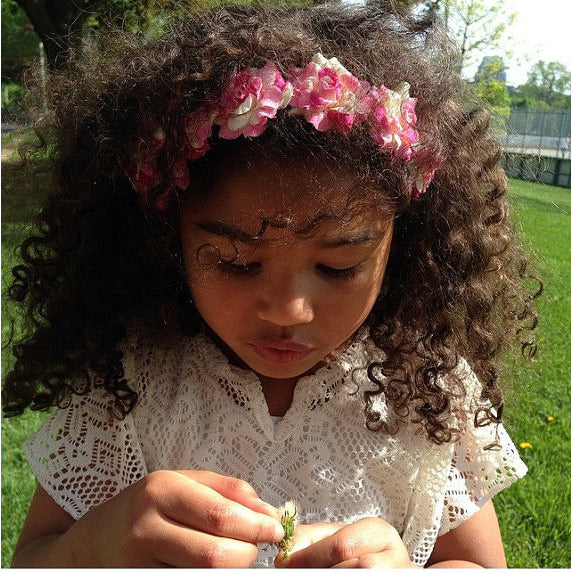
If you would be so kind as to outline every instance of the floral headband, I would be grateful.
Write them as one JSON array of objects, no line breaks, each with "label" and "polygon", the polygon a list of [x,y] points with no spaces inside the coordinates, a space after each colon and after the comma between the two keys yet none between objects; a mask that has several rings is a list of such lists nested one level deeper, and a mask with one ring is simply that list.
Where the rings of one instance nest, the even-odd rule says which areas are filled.
[{"label": "floral headband", "polygon": [[[292,115],[302,117],[320,131],[333,131],[343,134],[349,133],[356,124],[367,123],[372,138],[381,151],[389,153],[397,160],[411,163],[414,168],[413,196],[417,197],[425,192],[441,162],[439,157],[420,147],[415,112],[416,98],[409,97],[409,84],[403,83],[398,92],[382,86],[376,87],[358,79],[342,66],[336,58],[327,59],[319,52],[305,68],[292,68],[287,82],[273,63],[269,62],[262,68],[243,71],[236,74],[217,103],[208,103],[182,118],[182,126],[186,137],[172,170],[169,189],[156,200],[159,209],[167,208],[171,188],[187,189],[190,182],[188,163],[201,157],[210,149],[209,142],[215,125],[219,127],[218,136],[224,139],[234,139],[240,136],[257,137],[265,131],[268,120],[274,118],[279,110],[289,107]],[[150,189],[160,182],[157,154],[165,144],[166,134],[160,126],[140,150],[126,171],[135,190],[145,197]]]}]

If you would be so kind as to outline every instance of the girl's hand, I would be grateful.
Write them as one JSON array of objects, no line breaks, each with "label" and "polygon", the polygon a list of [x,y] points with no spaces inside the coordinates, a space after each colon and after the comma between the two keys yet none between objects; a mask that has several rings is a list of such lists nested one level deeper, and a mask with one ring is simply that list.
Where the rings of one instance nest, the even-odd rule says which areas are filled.
[{"label": "girl's hand", "polygon": [[397,531],[386,521],[375,518],[365,518],[348,525],[335,523],[318,523],[307,525],[297,525],[293,538],[293,549],[288,559],[283,559],[280,553],[275,562],[276,567],[306,568],[415,568]]},{"label": "girl's hand", "polygon": [[248,567],[257,557],[257,542],[273,543],[282,540],[283,532],[281,525],[272,516],[272,508],[263,502],[248,483],[237,479],[203,471],[160,471],[151,474],[109,502],[95,509],[102,511],[101,530],[103,545],[98,551],[103,565],[140,566],[210,567],[221,568]]},{"label": "girl's hand", "polygon": [[91,510],[76,522],[62,515],[63,511],[42,489],[31,506],[30,520],[25,527],[17,548],[15,563],[20,566],[71,567],[141,567],[166,566],[193,568],[213,567],[220,568],[249,567],[257,556],[257,542],[274,543],[281,540],[284,533],[281,525],[274,517],[274,509],[261,500],[250,485],[241,480],[205,471],[156,471],[122,491],[115,497]]}]

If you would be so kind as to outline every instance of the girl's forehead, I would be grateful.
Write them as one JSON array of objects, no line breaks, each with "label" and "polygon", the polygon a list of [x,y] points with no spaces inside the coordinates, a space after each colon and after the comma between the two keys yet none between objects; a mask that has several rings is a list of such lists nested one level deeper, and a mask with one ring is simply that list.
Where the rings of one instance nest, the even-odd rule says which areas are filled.
[{"label": "girl's forehead", "polygon": [[[350,170],[336,166],[302,165],[291,164],[286,167],[280,167],[273,163],[258,162],[238,169],[226,169],[218,173],[204,193],[190,194],[183,205],[184,211],[195,220],[220,220],[231,224],[250,225],[258,225],[264,219],[299,228],[320,222],[328,224],[328,219],[358,223],[360,219],[370,219],[367,215],[380,210],[377,194],[372,188],[357,179]],[[387,206],[385,212],[389,214]]]}]

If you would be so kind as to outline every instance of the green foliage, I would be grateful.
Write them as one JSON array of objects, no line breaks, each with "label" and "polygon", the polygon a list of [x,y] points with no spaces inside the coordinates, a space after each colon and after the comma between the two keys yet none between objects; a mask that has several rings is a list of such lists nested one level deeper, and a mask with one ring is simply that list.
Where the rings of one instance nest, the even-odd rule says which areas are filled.
[{"label": "green foliage", "polygon": [[282,554],[283,558],[287,559],[293,547],[293,537],[296,525],[297,508],[293,501],[288,501],[283,506],[278,509],[278,514],[280,518],[280,522],[284,530],[284,536],[282,540],[274,544]]},{"label": "green foliage", "polygon": [[[2,511],[3,517],[1,525],[1,566],[5,568],[10,566],[13,550],[23,523],[36,483],[22,450],[22,445],[27,436],[34,432],[46,417],[45,413],[30,413],[16,419],[2,419],[1,461],[2,465]],[[6,290],[12,277],[10,270],[17,262],[15,248],[23,240],[29,225],[20,223],[5,223],[4,211],[3,217],[1,241],[2,311],[1,321],[2,337],[2,381],[13,364],[13,358],[9,349],[5,347],[12,337],[14,313],[12,306],[6,298]],[[4,192],[8,191],[7,178],[3,170],[3,206],[5,209]],[[3,149],[9,139],[3,135],[2,140]],[[20,188],[19,181],[15,184]]]},{"label": "green foliage", "polygon": [[14,0],[1,0],[1,45],[2,49],[1,60],[3,81],[17,79],[24,67],[39,55],[39,41],[28,21],[26,14]]},{"label": "green foliage", "polygon": [[556,93],[564,94],[571,91],[571,78],[569,70],[562,64],[558,62],[551,62],[547,63],[543,61],[538,61],[531,69],[528,75],[528,81],[526,85],[536,88],[544,95],[548,98],[552,97]]},{"label": "green foliage", "polygon": [[504,83],[497,81],[483,81],[474,83],[477,95],[484,104],[491,108],[506,109],[509,111],[510,103],[510,96]]},{"label": "green foliage", "polygon": [[511,113],[511,102],[509,93],[504,82],[505,78],[505,68],[502,57],[496,56],[484,58],[475,76],[475,81],[471,84],[472,92],[478,100],[492,112],[492,130],[495,135],[504,135],[506,132],[506,125]]},{"label": "green foliage", "polygon": [[550,105],[544,101],[541,101],[535,98],[524,94],[520,85],[510,95],[511,107],[547,110],[551,109]]},{"label": "green foliage", "polygon": [[451,32],[461,52],[462,58],[462,69],[472,64],[476,59],[480,60],[486,47],[488,51],[501,51],[501,41],[506,39],[510,28],[516,17],[516,13],[509,13],[506,8],[504,0],[441,0],[439,6]]},{"label": "green foliage", "polygon": [[[2,486],[1,490],[2,500],[1,549],[1,568],[6,568],[10,566],[14,548],[21,530],[27,510],[36,486],[36,481],[30,469],[22,449],[23,441],[36,430],[46,418],[46,413],[29,412],[23,417],[12,419],[2,419],[2,450],[1,454],[2,472]],[[2,369],[4,373],[4,363]]]},{"label": "green foliage", "polygon": [[506,125],[511,113],[510,102],[510,97],[504,82],[495,81],[478,81],[474,83],[474,87],[475,93],[479,99],[492,113],[492,133],[498,135],[502,135],[506,133]]},{"label": "green foliage", "polygon": [[570,107],[571,103],[570,88],[571,90],[571,75],[569,70],[562,64],[558,62],[550,62],[538,61],[531,69],[529,73],[527,82],[516,89],[513,99],[515,105],[521,107],[550,108],[560,108],[562,109]]},{"label": "green foliage", "polygon": [[18,108],[23,98],[24,94],[24,90],[22,86],[13,82],[9,82],[5,83],[3,82],[1,86],[1,104],[3,109],[9,109]]},{"label": "green foliage", "polygon": [[153,37],[161,33],[167,20],[182,15],[191,3],[180,0],[145,0],[137,3],[131,0],[100,0],[94,7],[86,21],[87,29],[110,28],[119,28],[127,30],[133,33],[142,33],[149,37]]}]

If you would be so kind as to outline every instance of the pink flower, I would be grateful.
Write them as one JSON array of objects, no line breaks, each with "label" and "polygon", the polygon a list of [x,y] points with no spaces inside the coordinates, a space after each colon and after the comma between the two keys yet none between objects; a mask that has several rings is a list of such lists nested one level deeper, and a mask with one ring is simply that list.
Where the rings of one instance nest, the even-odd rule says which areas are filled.
[{"label": "pink flower", "polygon": [[159,175],[157,167],[150,161],[131,165],[127,171],[128,176],[134,188],[141,194],[145,195],[148,191],[148,190],[159,182]]},{"label": "pink flower", "polygon": [[375,89],[379,99],[375,104],[372,116],[373,117],[371,134],[373,139],[379,146],[381,150],[392,152],[395,157],[408,162],[413,156],[414,152],[413,145],[419,141],[419,135],[414,126],[417,120],[415,112],[416,98],[409,98],[409,85],[405,82],[397,93],[383,86]]},{"label": "pink flower", "polygon": [[157,128],[154,132],[152,137],[148,144],[148,148],[150,152],[155,152],[162,148],[165,144],[166,138],[166,134],[162,128]]},{"label": "pink flower", "polygon": [[415,107],[417,102],[417,98],[412,98],[408,97],[402,101],[401,111],[402,109],[402,115],[407,123],[411,125],[415,125],[417,118],[415,111]]},{"label": "pink flower", "polygon": [[147,193],[150,188],[158,184],[160,179],[157,164],[157,152],[165,145],[166,135],[162,128],[157,128],[151,137],[147,139],[133,162],[126,171],[136,191],[144,195]]},{"label": "pink flower", "polygon": [[[275,117],[278,110],[290,106],[292,115],[302,116],[318,130],[349,134],[357,123],[366,122],[372,138],[382,152],[390,153],[394,159],[411,163],[414,180],[412,196],[418,196],[426,190],[441,162],[440,158],[419,144],[420,137],[416,127],[416,99],[409,96],[409,86],[406,82],[395,92],[383,86],[377,87],[355,77],[335,58],[327,59],[319,52],[305,68],[291,68],[292,84],[286,81],[274,64],[269,62],[262,68],[238,72],[232,79],[227,89],[216,102],[208,103],[182,118],[184,135],[166,187],[156,201],[158,209],[166,208],[173,188],[186,189],[190,183],[189,163],[200,158],[209,151],[213,125],[219,125],[219,137],[226,139],[234,139],[240,136],[255,137],[264,133],[268,120]],[[159,128],[146,139],[126,171],[135,189],[145,197],[151,187],[158,186],[161,180],[158,163],[158,154],[165,144],[166,134]]]},{"label": "pink flower", "polygon": [[171,189],[166,189],[156,198],[155,203],[156,207],[159,211],[163,211],[167,209],[171,201],[172,196]]},{"label": "pink flower", "polygon": [[278,110],[287,106],[292,96],[292,87],[290,83],[285,81],[276,66],[269,61],[264,67],[258,70],[253,69],[240,73],[235,76],[231,85],[222,97],[218,115],[213,122],[221,127],[219,133],[220,137],[227,139],[234,139],[240,135],[255,137],[260,135],[265,130],[268,119],[275,117]]},{"label": "pink flower", "polygon": [[190,183],[190,175],[188,165],[188,158],[180,158],[174,163],[172,173],[172,179],[171,181],[174,186],[183,190],[187,189]]},{"label": "pink flower", "polygon": [[187,154],[190,159],[197,159],[206,153],[210,148],[208,142],[212,132],[213,123],[216,117],[216,112],[207,107],[203,107],[198,110],[190,114],[186,115],[183,119],[183,125],[187,138],[187,143],[191,149]]},{"label": "pink flower", "polygon": [[319,52],[304,69],[298,68],[293,68],[293,96],[291,102],[293,113],[302,115],[319,131],[333,130],[342,133],[349,133],[356,120],[363,121],[370,110],[372,102],[368,98],[370,86],[367,82],[361,82],[354,76],[335,58],[327,59]]},{"label": "pink flower", "polygon": [[433,179],[436,171],[440,166],[442,162],[441,158],[433,152],[427,149],[422,149],[417,152],[412,161],[413,170],[414,172],[413,193],[413,197],[418,197],[425,192]]}]

